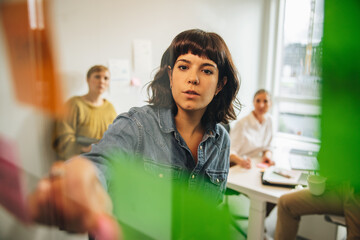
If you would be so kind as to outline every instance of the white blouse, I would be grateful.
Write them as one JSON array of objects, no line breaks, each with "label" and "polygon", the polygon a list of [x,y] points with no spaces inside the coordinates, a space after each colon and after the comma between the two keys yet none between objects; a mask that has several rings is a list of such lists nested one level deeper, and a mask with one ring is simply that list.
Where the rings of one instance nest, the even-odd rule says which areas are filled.
[{"label": "white blouse", "polygon": [[230,154],[236,154],[239,156],[246,156],[253,157],[262,156],[262,152],[266,150],[271,150],[271,147],[273,136],[272,120],[270,115],[266,114],[263,123],[261,123],[257,120],[252,111],[251,113],[237,122],[234,127],[230,129],[231,150]]}]

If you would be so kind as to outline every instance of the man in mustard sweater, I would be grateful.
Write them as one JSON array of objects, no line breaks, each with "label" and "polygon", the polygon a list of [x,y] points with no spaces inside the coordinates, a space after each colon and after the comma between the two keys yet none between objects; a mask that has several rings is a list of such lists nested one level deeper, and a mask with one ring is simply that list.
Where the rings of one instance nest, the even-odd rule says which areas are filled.
[{"label": "man in mustard sweater", "polygon": [[89,152],[91,149],[91,144],[100,140],[110,124],[113,122],[117,114],[112,104],[101,96],[109,88],[110,74],[108,68],[101,65],[95,65],[88,70],[87,79],[89,90],[87,94],[82,96],[75,96],[69,99],[66,104],[66,113],[63,119],[56,122],[53,145],[59,159],[66,159],[84,152]]}]

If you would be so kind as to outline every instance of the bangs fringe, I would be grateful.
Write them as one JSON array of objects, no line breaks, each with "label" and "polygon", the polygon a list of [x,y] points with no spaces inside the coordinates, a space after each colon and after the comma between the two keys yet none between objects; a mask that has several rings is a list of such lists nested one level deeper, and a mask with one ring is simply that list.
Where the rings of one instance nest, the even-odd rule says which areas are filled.
[{"label": "bangs fringe", "polygon": [[211,60],[216,63],[219,67],[225,65],[225,52],[219,52],[219,49],[222,49],[222,47],[216,45],[216,43],[211,36],[197,33],[193,33],[186,36],[182,39],[177,39],[176,43],[173,49],[174,50],[171,55],[172,62],[174,63],[177,58],[181,55],[191,52],[191,53],[200,57],[205,57]]}]

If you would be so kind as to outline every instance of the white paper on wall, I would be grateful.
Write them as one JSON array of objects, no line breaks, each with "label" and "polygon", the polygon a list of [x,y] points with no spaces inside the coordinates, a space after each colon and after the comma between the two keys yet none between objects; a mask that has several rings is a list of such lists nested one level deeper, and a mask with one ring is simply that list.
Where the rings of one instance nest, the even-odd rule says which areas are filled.
[{"label": "white paper on wall", "polygon": [[129,82],[130,80],[130,61],[127,59],[109,59],[109,68],[111,76],[111,80],[114,81],[122,81]]},{"label": "white paper on wall", "polygon": [[150,76],[152,69],[152,44],[150,40],[142,40],[136,39],[138,40],[134,40],[133,44],[134,48],[133,47],[134,53],[134,76],[139,79],[139,81],[144,83],[149,81]]}]

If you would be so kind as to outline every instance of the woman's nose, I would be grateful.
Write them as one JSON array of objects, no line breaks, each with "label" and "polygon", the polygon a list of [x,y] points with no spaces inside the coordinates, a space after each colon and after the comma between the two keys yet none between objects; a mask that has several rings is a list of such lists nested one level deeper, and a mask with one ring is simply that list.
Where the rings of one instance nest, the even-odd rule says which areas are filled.
[{"label": "woman's nose", "polygon": [[188,82],[188,83],[196,85],[199,84],[199,79],[198,75],[196,71],[193,71],[189,73]]},{"label": "woman's nose", "polygon": [[199,81],[196,77],[196,79],[190,80],[188,80],[188,83],[196,85],[200,82]]}]

